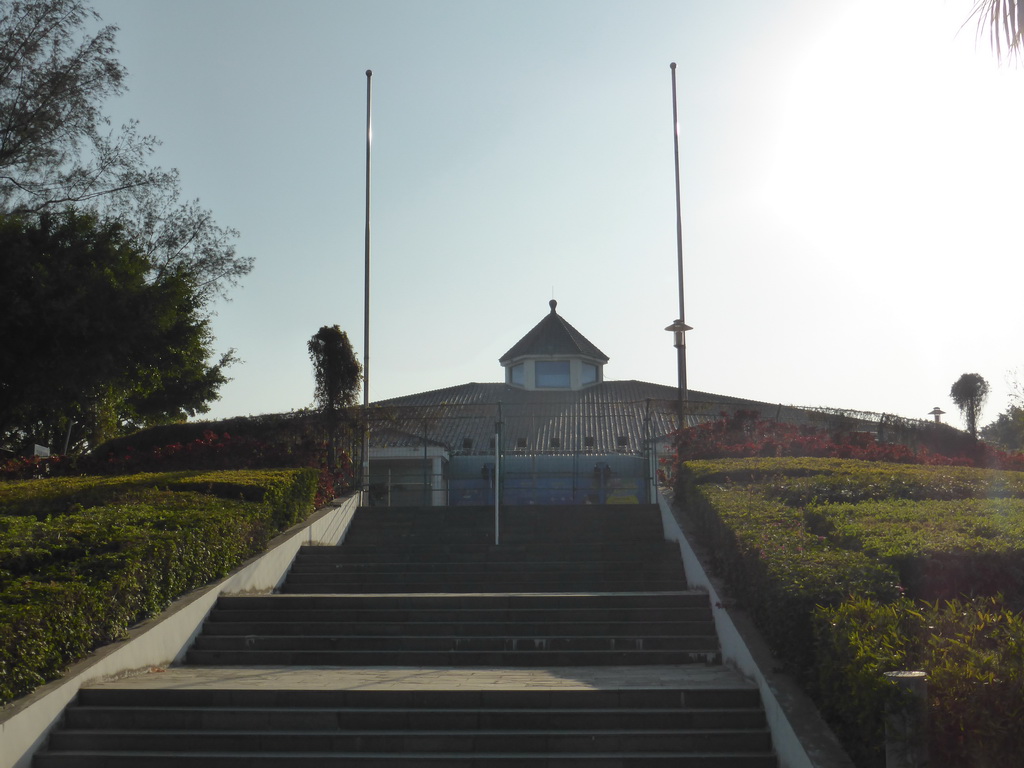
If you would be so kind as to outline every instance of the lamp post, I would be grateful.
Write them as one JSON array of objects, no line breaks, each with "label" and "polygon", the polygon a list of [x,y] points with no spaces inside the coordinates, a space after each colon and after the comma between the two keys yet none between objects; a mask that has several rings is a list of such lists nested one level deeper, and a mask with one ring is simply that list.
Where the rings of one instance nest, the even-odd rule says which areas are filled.
[{"label": "lamp post", "polygon": [[686,361],[685,332],[693,329],[685,323],[683,255],[679,151],[679,131],[676,80],[676,63],[672,61],[670,65],[671,73],[675,186],[678,289],[679,317],[666,330],[673,332],[678,361],[679,417],[679,429],[684,428],[686,405],[688,394],[686,375]]},{"label": "lamp post", "polygon": [[678,377],[678,392],[679,428],[682,429],[685,425],[685,413],[688,400],[688,392],[686,372],[686,357],[685,332],[694,329],[679,318],[664,329],[673,333],[674,339],[674,345],[677,349]]}]

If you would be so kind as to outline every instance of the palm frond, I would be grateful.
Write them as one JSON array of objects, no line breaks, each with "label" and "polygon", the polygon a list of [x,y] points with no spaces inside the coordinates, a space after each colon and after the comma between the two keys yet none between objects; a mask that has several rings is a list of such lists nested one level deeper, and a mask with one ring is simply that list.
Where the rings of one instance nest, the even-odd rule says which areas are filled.
[{"label": "palm frond", "polygon": [[1022,48],[1022,33],[1024,33],[1024,0],[976,0],[970,18],[977,18],[977,38],[987,37],[998,61],[1011,60],[1020,63]]}]

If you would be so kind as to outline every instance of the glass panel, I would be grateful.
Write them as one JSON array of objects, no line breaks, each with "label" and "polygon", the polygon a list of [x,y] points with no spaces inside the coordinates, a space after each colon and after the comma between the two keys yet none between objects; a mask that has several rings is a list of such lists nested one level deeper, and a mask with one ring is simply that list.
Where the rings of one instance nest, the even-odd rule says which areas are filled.
[{"label": "glass panel", "polygon": [[570,377],[569,372],[570,368],[569,361],[539,361],[535,363],[536,381],[536,388],[570,388]]},{"label": "glass panel", "polygon": [[511,369],[511,374],[510,383],[520,386],[525,386],[525,379],[524,364],[516,364]]},{"label": "glass panel", "polygon": [[583,363],[581,373],[581,383],[584,385],[595,383],[598,381],[598,369],[596,365],[594,365]]}]

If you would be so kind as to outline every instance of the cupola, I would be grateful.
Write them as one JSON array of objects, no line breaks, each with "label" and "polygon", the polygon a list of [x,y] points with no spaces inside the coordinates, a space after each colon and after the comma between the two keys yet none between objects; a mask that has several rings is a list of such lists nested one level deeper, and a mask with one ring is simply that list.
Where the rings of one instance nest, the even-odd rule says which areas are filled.
[{"label": "cupola", "polygon": [[528,390],[579,390],[603,381],[603,367],[610,359],[556,312],[557,302],[553,299],[549,302],[550,313],[498,360],[505,369],[505,383]]}]

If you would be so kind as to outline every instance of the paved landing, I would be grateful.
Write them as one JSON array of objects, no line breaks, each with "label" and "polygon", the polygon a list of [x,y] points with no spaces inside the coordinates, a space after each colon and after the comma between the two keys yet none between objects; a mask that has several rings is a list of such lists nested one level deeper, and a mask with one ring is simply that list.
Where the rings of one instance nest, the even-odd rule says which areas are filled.
[{"label": "paved landing", "polygon": [[426,668],[380,667],[352,668],[297,667],[235,667],[229,668],[177,667],[164,670],[153,670],[89,685],[88,688],[222,689],[397,690],[432,689],[436,690],[543,689],[704,688],[757,687],[733,669],[719,666],[649,666],[635,665],[627,667],[567,667],[536,669],[510,668]]}]

